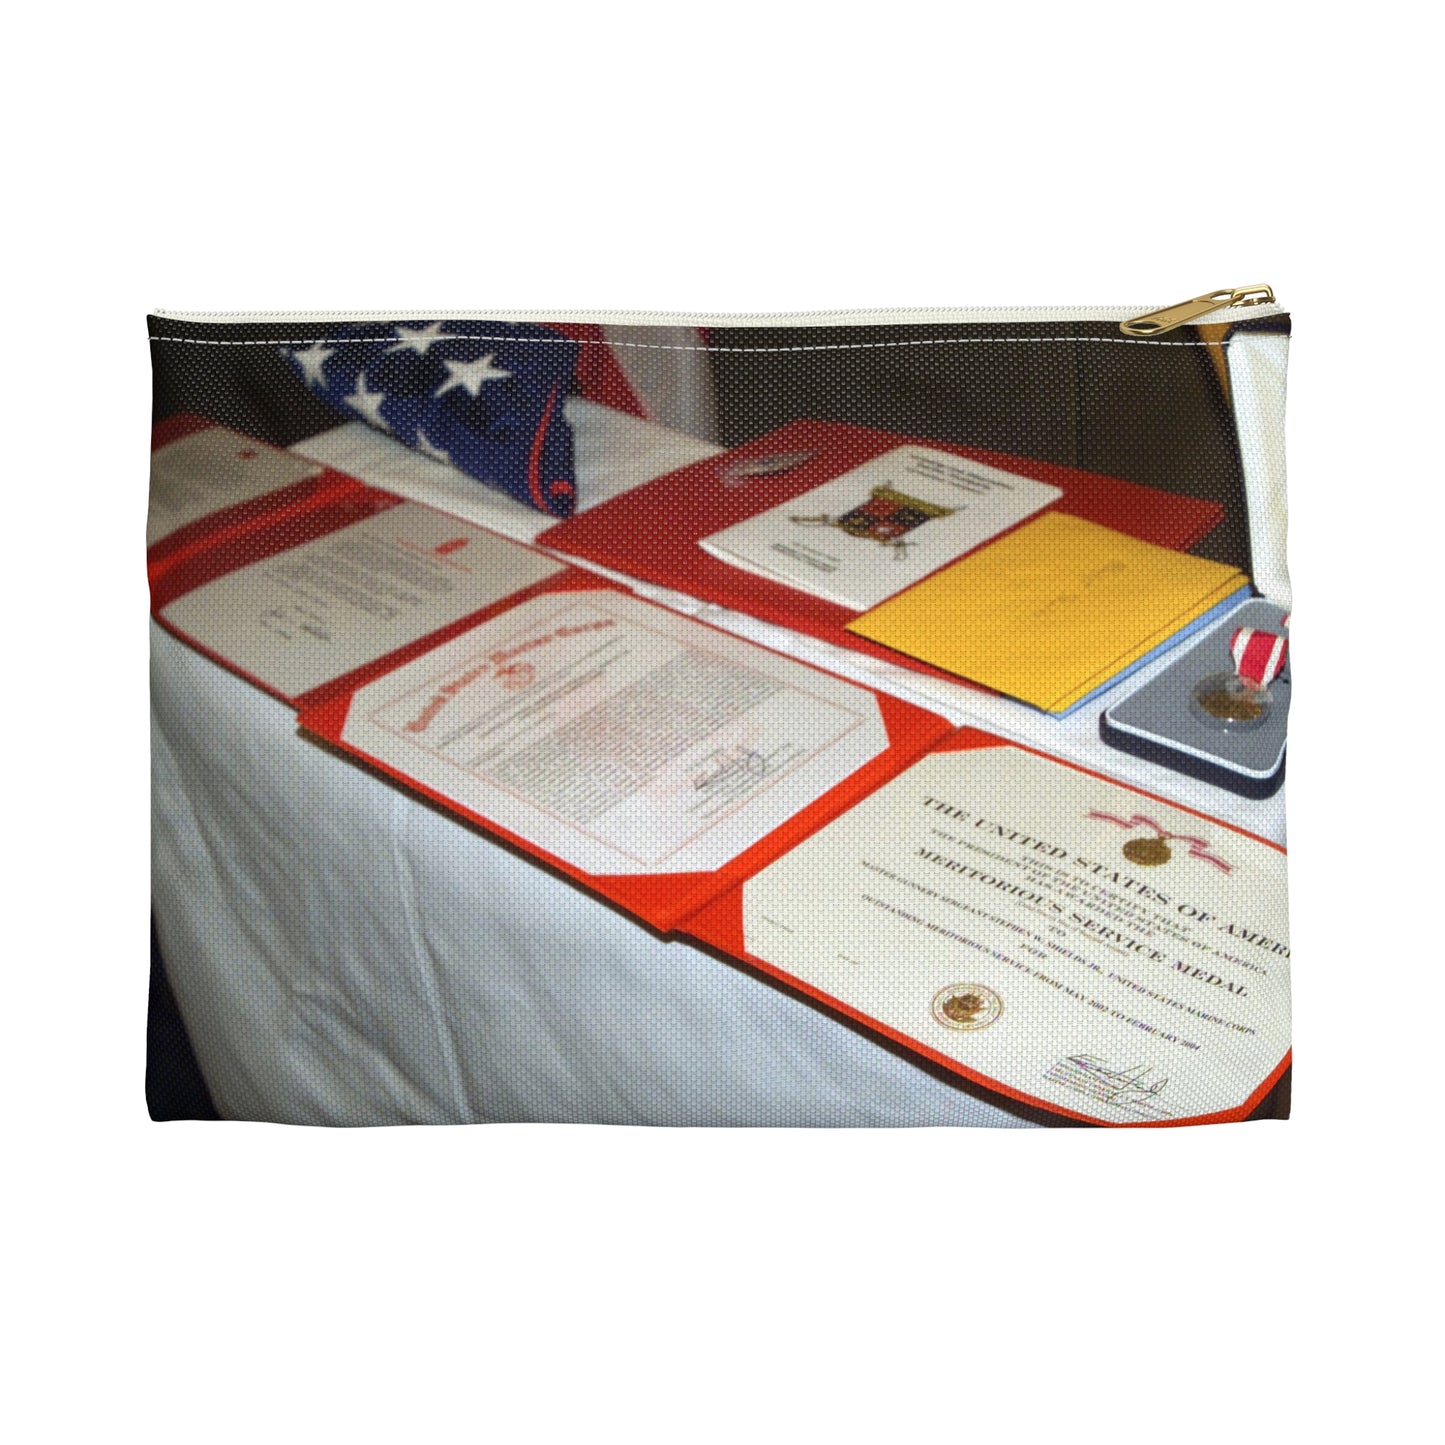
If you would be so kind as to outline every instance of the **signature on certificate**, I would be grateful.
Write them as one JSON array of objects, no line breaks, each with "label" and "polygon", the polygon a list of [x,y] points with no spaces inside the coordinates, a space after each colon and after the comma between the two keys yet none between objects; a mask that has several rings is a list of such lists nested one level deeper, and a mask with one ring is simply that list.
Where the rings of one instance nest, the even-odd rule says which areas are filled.
[{"label": "signature on certificate", "polygon": [[705,790],[736,786],[740,783],[750,783],[767,778],[777,768],[774,760],[752,748],[736,747],[713,754],[693,782],[694,789]]},{"label": "signature on certificate", "polygon": [[1060,1059],[1046,1071],[1045,1078],[1113,1106],[1154,1117],[1168,1117],[1169,1113],[1158,1101],[1170,1081],[1148,1064],[1135,1064],[1118,1067],[1095,1055],[1080,1053]]}]

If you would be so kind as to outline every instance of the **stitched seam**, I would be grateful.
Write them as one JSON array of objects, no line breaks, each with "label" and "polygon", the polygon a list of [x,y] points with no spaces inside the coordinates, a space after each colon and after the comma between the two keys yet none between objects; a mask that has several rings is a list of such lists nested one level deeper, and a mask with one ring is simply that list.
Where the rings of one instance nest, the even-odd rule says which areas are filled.
[{"label": "stitched seam", "polygon": [[[1000,337],[928,338],[862,343],[840,343],[779,347],[713,346],[675,345],[557,337],[522,337],[480,334],[449,335],[437,340],[475,340],[514,344],[600,345],[615,349],[622,348],[677,351],[766,353],[801,352],[970,344],[1090,343],[1164,347],[1227,347],[1232,338],[1221,341],[1169,341],[1119,337]],[[149,336],[149,341],[214,346],[270,346],[280,348],[293,346],[367,344],[396,339],[391,336],[369,337],[234,340]]]}]

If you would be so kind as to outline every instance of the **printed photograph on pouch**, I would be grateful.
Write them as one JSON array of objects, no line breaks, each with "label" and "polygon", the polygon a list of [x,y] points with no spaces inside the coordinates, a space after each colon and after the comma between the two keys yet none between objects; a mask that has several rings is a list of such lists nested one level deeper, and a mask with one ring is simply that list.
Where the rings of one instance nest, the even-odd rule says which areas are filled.
[{"label": "printed photograph on pouch", "polygon": [[353,1126],[505,1122],[848,1127],[1150,1128],[1287,1119],[1292,1085],[1284,798],[1291,677],[1283,436],[1289,315],[1267,286],[1246,286],[1172,306],[674,316],[153,313],[147,320],[155,388],[145,555],[151,591],[153,833],[150,1116]]}]

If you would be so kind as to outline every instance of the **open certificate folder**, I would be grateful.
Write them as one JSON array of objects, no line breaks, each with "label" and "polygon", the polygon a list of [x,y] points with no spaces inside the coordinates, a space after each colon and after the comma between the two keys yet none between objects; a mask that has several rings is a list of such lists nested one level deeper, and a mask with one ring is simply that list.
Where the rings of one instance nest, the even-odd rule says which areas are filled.
[{"label": "open certificate folder", "polygon": [[1219,1122],[1246,1117],[1277,1081],[1290,1060],[1289,964],[1283,849],[1249,834],[982,732],[966,729],[688,922],[686,932],[771,972],[831,1006],[969,1079],[1047,1111],[1095,1123],[1135,1125]]},{"label": "open certificate folder", "polygon": [[699,546],[721,560],[857,611],[867,610],[1062,497],[1061,488],[933,447],[910,445],[892,449],[802,495],[701,540]]},{"label": "open certificate folder", "polygon": [[302,707],[414,655],[489,613],[499,602],[576,574],[564,564],[444,513],[401,498],[192,417],[178,436],[160,439],[152,470],[163,480],[152,492],[152,545],[148,554],[153,614],[162,625],[196,649],[286,702]]},{"label": "open certificate folder", "polygon": [[350,694],[303,713],[300,725],[592,888],[658,929],[668,930],[864,797],[948,733],[950,724],[935,715],[654,606],[584,574],[572,573],[574,592],[561,581]]}]

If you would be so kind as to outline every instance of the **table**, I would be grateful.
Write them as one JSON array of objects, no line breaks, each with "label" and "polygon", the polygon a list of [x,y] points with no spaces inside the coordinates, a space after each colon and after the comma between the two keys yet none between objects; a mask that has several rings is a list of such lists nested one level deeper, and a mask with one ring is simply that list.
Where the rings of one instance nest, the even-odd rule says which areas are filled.
[{"label": "table", "polygon": [[[1036,1128],[1048,1119],[1000,1101],[744,967],[677,938],[664,939],[550,871],[298,734],[292,711],[194,653],[152,624],[154,904],[166,970],[218,1111],[226,1118],[344,1126],[534,1120],[667,1125],[987,1125]],[[642,595],[979,726],[1028,742],[1283,841],[1283,798],[1255,804],[1103,747],[1093,711],[1066,721],[649,587]],[[299,444],[295,450],[526,541],[549,521],[354,423]],[[576,399],[570,404],[583,506],[716,451],[711,443]]]}]

